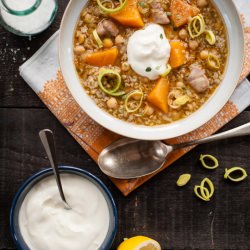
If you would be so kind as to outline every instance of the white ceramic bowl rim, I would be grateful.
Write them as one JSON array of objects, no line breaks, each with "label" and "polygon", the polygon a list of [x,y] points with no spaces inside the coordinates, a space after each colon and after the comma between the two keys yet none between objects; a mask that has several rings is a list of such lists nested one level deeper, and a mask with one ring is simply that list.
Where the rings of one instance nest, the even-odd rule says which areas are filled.
[{"label": "white ceramic bowl rim", "polygon": [[153,127],[133,124],[118,119],[112,116],[98,107],[90,97],[86,93],[84,89],[81,85],[76,72],[73,60],[73,39],[76,24],[81,11],[87,3],[87,0],[72,0],[69,3],[63,17],[60,29],[59,42],[59,57],[61,69],[66,83],[72,95],[80,106],[91,118],[104,127],[118,134],[128,137],[147,140],[161,140],[176,137],[192,131],[198,128],[210,120],[213,116],[219,112],[229,99],[237,85],[243,67],[244,57],[244,34],[239,15],[235,6],[232,0],[212,0],[221,14],[227,28],[229,56],[223,80],[214,93],[204,105],[198,110],[186,118],[172,123]]}]

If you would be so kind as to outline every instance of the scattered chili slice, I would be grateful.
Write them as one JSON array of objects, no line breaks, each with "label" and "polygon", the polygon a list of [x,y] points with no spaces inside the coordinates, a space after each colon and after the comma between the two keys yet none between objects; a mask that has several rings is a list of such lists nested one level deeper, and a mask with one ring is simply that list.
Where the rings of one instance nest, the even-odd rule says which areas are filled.
[{"label": "scattered chili slice", "polygon": [[[229,169],[226,168],[225,171],[224,177],[225,179],[229,179],[234,182],[238,182],[242,181],[248,176],[246,170],[240,167],[233,167]],[[240,171],[242,172],[242,176],[237,178],[234,178],[229,175],[233,173],[233,172],[237,172],[235,171]]]},{"label": "scattered chili slice", "polygon": [[184,174],[180,175],[176,183],[178,187],[179,186],[182,187],[180,186],[185,186],[189,181],[191,177],[191,175],[189,174]]},{"label": "scattered chili slice", "polygon": [[[207,198],[209,195],[209,190],[207,188],[196,185],[194,188],[194,192],[197,197],[205,201],[209,201],[209,199]],[[201,189],[203,189],[206,194],[205,196],[201,195]],[[200,190],[200,194],[199,192],[198,190]]]},{"label": "scattered chili slice", "polygon": [[[201,185],[196,185],[194,188],[194,192],[197,197],[205,201],[210,201],[210,198],[213,196],[214,192],[214,186],[212,182],[209,178],[204,178],[201,183]],[[205,186],[206,183],[208,186],[208,188],[206,187]]]},{"label": "scattered chili slice", "polygon": [[[206,188],[205,185],[206,184],[207,184],[210,190],[209,195],[206,197],[209,199],[213,196],[214,192],[214,186],[212,182],[209,178],[204,178],[201,183],[201,186],[205,188]],[[201,193],[203,196],[206,195],[203,191],[205,189],[201,189]]]},{"label": "scattered chili slice", "polygon": [[[206,155],[202,155],[201,153],[200,158],[200,160],[203,166],[208,169],[214,169],[218,167],[219,165],[217,158],[216,158],[213,156],[208,154]],[[211,166],[209,165],[205,162],[205,158],[207,158],[213,161],[214,163],[215,164]]]}]

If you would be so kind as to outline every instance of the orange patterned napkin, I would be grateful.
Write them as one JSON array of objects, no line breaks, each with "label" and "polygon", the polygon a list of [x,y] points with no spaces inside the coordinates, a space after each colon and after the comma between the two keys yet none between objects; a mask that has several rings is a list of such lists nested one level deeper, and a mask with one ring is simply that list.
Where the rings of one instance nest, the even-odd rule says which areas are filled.
[{"label": "orange patterned napkin", "polygon": [[[38,95],[51,111],[92,158],[97,161],[98,156],[102,149],[114,141],[122,137],[102,127],[85,114],[85,113],[76,102],[71,95],[65,84],[59,68],[57,40],[58,33],[55,33],[32,58],[25,62],[20,68],[20,74]],[[238,87],[228,102],[218,114],[202,127],[186,135],[166,141],[168,143],[178,143],[186,141],[205,137],[214,133],[250,105],[250,82],[245,79]],[[158,172],[145,177],[127,180],[122,180],[111,178],[114,183],[125,196],[159,172],[163,170],[179,158],[193,148],[191,147],[173,152],[168,160]],[[234,0],[243,12],[242,16],[246,24],[245,29],[246,55],[245,66],[241,78],[244,79],[250,72],[250,7],[246,0]]]}]

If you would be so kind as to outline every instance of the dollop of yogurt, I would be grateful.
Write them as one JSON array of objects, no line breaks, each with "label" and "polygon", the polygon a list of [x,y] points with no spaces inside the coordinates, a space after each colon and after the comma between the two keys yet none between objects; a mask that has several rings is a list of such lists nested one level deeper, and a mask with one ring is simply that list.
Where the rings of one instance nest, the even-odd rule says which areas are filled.
[{"label": "dollop of yogurt", "polygon": [[55,180],[53,176],[47,177],[33,186],[26,196],[21,206],[19,214],[19,225],[21,234],[29,249],[34,250],[96,250],[100,247],[106,236],[109,225],[109,212],[107,203],[100,190],[91,182],[85,178],[74,174],[70,174],[62,173],[61,177],[66,199],[72,208],[71,210],[65,209],[59,195]]},{"label": "dollop of yogurt", "polygon": [[160,25],[154,24],[150,24],[143,29],[136,31],[132,34],[128,41],[127,50],[128,62],[134,71],[138,74],[142,76],[148,77],[149,79],[154,80],[160,77],[160,75],[165,73],[167,69],[166,66],[169,60],[171,49],[169,42],[165,35],[164,30]]}]

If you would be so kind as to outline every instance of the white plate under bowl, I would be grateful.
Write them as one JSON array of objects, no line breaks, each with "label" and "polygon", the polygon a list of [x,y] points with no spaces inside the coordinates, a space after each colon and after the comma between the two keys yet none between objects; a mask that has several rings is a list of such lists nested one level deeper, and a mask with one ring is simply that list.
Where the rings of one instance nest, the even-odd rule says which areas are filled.
[{"label": "white plate under bowl", "polygon": [[80,14],[82,10],[86,5],[88,1],[84,0],[71,0],[68,5],[61,23],[59,41],[59,57],[62,73],[68,88],[74,98],[80,106],[91,118],[104,127],[118,134],[132,138],[148,140],[161,140],[176,137],[187,133],[196,129],[204,124],[212,118],[227,102],[235,89],[242,70],[244,58],[244,35],[238,12],[232,0],[213,0],[221,14],[227,28],[229,51],[229,56],[225,73],[224,78],[214,93],[204,105],[200,109],[184,119],[179,120],[170,124],[149,127],[130,123],[117,119],[98,107],[95,103],[86,93],[80,82],[74,65],[73,56],[73,41],[75,28]]}]

